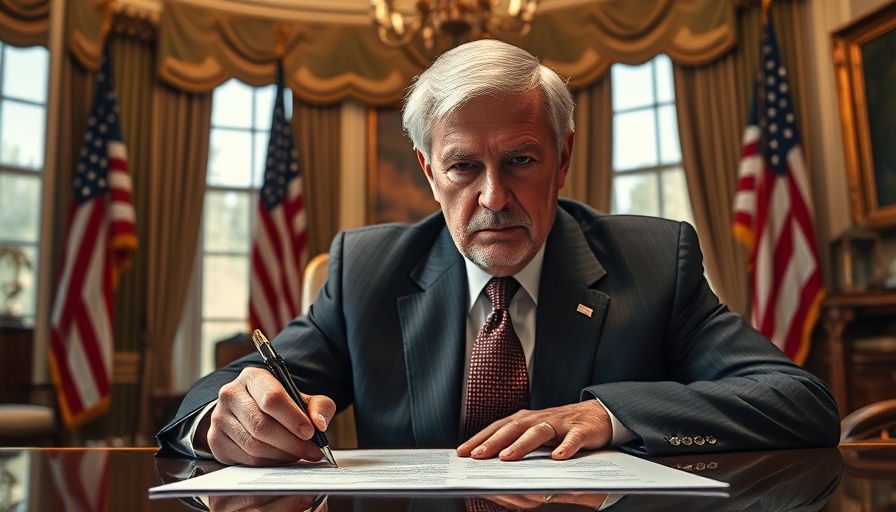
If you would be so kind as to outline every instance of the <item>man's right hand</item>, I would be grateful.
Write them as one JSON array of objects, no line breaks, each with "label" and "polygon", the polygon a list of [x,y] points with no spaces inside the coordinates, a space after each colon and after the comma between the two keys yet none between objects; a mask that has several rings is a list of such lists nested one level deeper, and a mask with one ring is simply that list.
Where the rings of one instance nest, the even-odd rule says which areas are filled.
[{"label": "man's right hand", "polygon": [[243,464],[253,466],[279,465],[302,460],[318,461],[322,459],[322,453],[310,440],[314,432],[309,416],[320,431],[324,431],[335,413],[335,404],[329,397],[302,395],[308,411],[307,417],[290,397],[282,386],[265,368],[246,367],[237,378],[220,389],[216,406],[198,425],[195,441],[200,444],[205,440],[209,450],[217,460],[225,464]]}]

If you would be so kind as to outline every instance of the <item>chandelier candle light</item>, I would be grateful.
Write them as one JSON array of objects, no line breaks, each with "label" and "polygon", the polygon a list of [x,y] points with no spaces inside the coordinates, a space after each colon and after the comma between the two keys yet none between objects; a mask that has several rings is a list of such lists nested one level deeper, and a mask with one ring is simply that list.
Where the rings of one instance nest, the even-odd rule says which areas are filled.
[{"label": "chandelier candle light", "polygon": [[371,16],[377,28],[380,40],[385,44],[392,47],[399,47],[408,44],[419,32],[427,50],[432,50],[436,45],[436,39],[450,39],[447,43],[439,40],[439,47],[446,46],[453,47],[466,42],[482,38],[498,36],[503,32],[513,32],[521,36],[528,33],[538,5],[538,0],[507,0],[506,15],[498,15],[498,9],[504,0],[416,0],[416,15],[411,22],[405,21],[405,16],[395,8],[395,0],[371,0]]}]

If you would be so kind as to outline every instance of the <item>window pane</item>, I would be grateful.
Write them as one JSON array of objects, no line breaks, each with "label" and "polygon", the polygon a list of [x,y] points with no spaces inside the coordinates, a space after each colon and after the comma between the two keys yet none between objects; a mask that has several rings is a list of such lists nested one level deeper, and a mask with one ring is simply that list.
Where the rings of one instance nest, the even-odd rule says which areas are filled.
[{"label": "window pane", "polygon": [[38,241],[39,232],[41,196],[41,180],[37,175],[31,176],[22,174],[6,173],[0,173],[0,236],[4,239],[31,242]]},{"label": "window pane", "polygon": [[38,170],[43,168],[44,160],[45,130],[45,108],[10,100],[0,102],[0,145],[0,164]]},{"label": "window pane", "polygon": [[612,195],[613,199],[612,212],[619,214],[637,214],[657,216],[659,212],[658,197],[658,181],[655,173],[632,173],[628,174],[615,176],[613,180],[613,190]]},{"label": "window pane", "polygon": [[684,221],[694,224],[688,192],[686,178],[683,169],[679,167],[663,171],[661,176],[663,196],[663,209],[662,216],[670,219]]},{"label": "window pane", "polygon": [[205,195],[203,225],[203,251],[236,252],[248,254],[250,243],[249,215],[250,197],[247,193],[228,191],[208,191]]},{"label": "window pane", "polygon": [[248,272],[249,260],[243,256],[224,256],[206,255],[203,259],[202,313],[203,319],[245,319],[248,314]]},{"label": "window pane", "polygon": [[657,103],[664,103],[673,102],[675,98],[674,93],[674,82],[671,61],[668,56],[661,54],[654,59],[655,65],[655,73],[657,88]]},{"label": "window pane", "polygon": [[658,108],[660,148],[660,161],[664,164],[673,164],[681,161],[681,154],[677,120],[677,114],[674,105],[666,105]]},{"label": "window pane", "polygon": [[46,102],[47,92],[48,62],[48,51],[43,47],[23,48],[16,48],[7,45],[4,52],[3,83],[2,96],[10,97],[42,104]]},{"label": "window pane", "polygon": [[613,130],[613,168],[617,171],[655,165],[657,164],[656,132],[655,119],[652,109],[614,115]]},{"label": "window pane", "polygon": [[254,188],[260,188],[262,184],[266,163],[268,146],[270,137],[269,131],[259,132],[254,134],[255,151],[253,165],[253,184]]},{"label": "window pane", "polygon": [[210,136],[209,165],[207,180],[208,184],[214,186],[249,187],[251,183],[252,160],[251,162],[252,138],[251,133],[230,130],[212,129]]},{"label": "window pane", "polygon": [[202,375],[206,374],[210,372],[214,369],[214,347],[215,343],[224,339],[229,338],[239,333],[245,333],[248,329],[248,320],[243,321],[204,321],[202,324],[202,346],[203,348],[201,356],[202,364]]},{"label": "window pane", "polygon": [[271,126],[272,115],[274,103],[274,96],[277,88],[273,84],[267,87],[261,88],[255,90],[255,104],[254,129],[263,130],[269,131]]},{"label": "window pane", "polygon": [[213,98],[212,117],[212,125],[216,127],[251,128],[252,115],[252,96],[253,88],[235,79],[231,79],[215,89]]},{"label": "window pane", "polygon": [[654,104],[652,69],[649,62],[638,66],[631,66],[618,64],[611,66],[612,94],[613,111],[618,111],[647,106]]}]

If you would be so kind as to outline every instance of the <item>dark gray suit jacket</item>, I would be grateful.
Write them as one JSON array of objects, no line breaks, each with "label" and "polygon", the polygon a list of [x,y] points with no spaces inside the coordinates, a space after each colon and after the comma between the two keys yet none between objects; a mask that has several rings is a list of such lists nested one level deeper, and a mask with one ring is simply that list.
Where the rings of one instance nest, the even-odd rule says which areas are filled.
[{"label": "dark gray suit jacket", "polygon": [[[639,438],[622,448],[637,454],[655,454],[836,445],[839,433],[839,416],[830,391],[817,378],[795,365],[738,315],[721,305],[704,278],[701,253],[695,231],[688,224],[646,217],[604,215],[578,203],[561,200],[556,220],[547,240],[538,300],[535,349],[532,364],[531,406],[535,410],[597,397]],[[461,441],[460,418],[464,377],[467,281],[463,261],[439,212],[415,225],[376,225],[338,234],[331,247],[328,280],[307,316],[296,318],[273,340],[303,393],[329,395],[340,409],[354,403],[359,447],[455,446]],[[245,365],[262,364],[254,354],[201,379],[187,395],[174,421],[157,436],[165,454],[174,427],[186,415],[214,399],[221,385],[233,379]],[[576,311],[580,303],[593,311],[590,316]]]}]

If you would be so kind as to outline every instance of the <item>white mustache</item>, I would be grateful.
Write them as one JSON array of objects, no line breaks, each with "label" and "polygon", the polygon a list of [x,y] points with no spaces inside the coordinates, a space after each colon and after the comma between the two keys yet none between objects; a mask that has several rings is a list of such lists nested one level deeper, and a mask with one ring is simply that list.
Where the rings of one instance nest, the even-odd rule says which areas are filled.
[{"label": "white mustache", "polygon": [[493,211],[486,209],[482,209],[477,211],[470,220],[467,229],[467,233],[475,233],[473,232],[489,229],[500,229],[512,227],[518,227],[531,228],[531,219],[523,213],[505,209],[498,211]]}]

